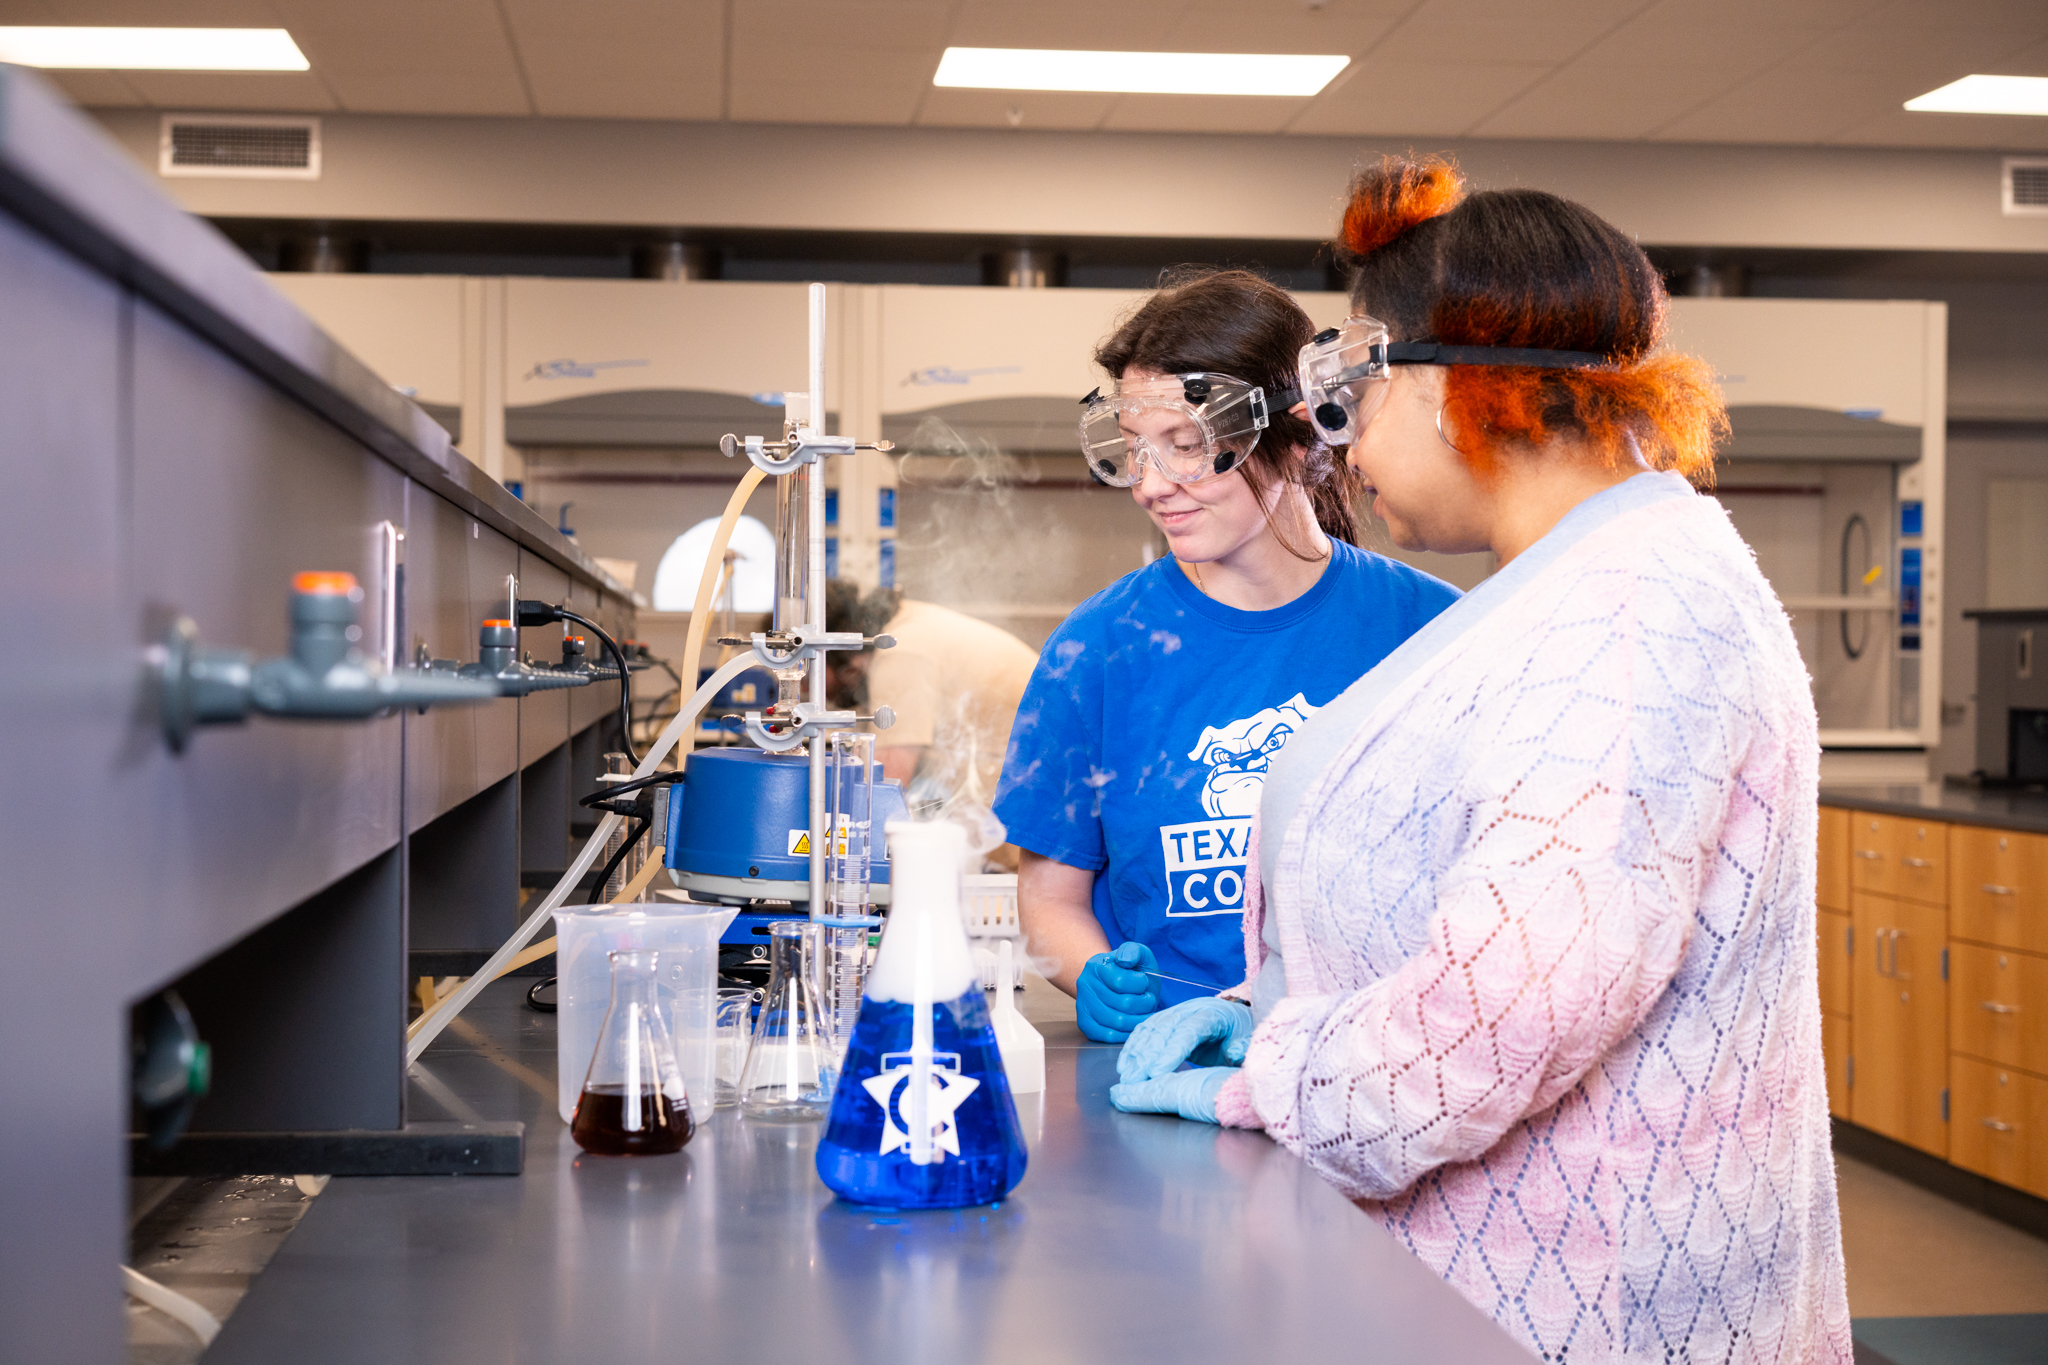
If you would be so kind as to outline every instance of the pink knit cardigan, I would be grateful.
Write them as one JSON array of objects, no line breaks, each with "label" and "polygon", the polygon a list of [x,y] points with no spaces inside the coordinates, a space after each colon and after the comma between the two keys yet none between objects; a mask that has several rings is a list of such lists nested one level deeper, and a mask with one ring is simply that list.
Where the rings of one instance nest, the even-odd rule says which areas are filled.
[{"label": "pink knit cardigan", "polygon": [[1255,1032],[1245,1064],[1217,1098],[1223,1123],[1263,1129],[1303,1158],[1538,1354],[1550,1360],[1850,1361],[1849,1328],[1820,1044],[1814,889],[1818,745],[1808,681],[1783,611],[1716,503],[1687,496],[1628,512],[1591,533],[1395,687],[1309,786],[1282,839],[1271,888],[1250,879],[1243,933],[1253,977],[1265,957],[1264,914],[1275,914],[1289,991]]}]

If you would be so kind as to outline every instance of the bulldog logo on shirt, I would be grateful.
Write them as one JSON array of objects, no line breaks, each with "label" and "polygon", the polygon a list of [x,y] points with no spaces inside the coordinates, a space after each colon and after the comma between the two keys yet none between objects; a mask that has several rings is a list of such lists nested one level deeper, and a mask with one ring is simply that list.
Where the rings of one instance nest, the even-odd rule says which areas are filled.
[{"label": "bulldog logo on shirt", "polygon": [[1299,692],[1291,699],[1220,727],[1206,727],[1188,757],[1210,767],[1200,798],[1209,820],[1160,827],[1169,899],[1166,914],[1177,917],[1241,913],[1251,821],[1257,811],[1270,761],[1317,709]]}]

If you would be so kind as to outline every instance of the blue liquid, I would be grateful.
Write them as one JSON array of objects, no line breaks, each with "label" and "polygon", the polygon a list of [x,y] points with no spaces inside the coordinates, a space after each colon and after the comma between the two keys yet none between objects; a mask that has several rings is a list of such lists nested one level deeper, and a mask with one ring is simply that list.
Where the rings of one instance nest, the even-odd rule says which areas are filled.
[{"label": "blue liquid", "polygon": [[[950,1130],[940,1126],[934,1143],[944,1156],[923,1167],[910,1160],[903,1101],[910,1079],[880,1084],[891,1105],[887,1114],[866,1082],[908,1067],[912,1038],[913,1005],[864,999],[832,1102],[827,1130],[817,1150],[816,1167],[821,1180],[839,1196],[855,1203],[902,1209],[966,1207],[1000,1200],[1024,1177],[1027,1153],[982,990],[977,985],[955,1000],[933,1005],[933,1042],[936,1064],[948,1092],[965,1080],[977,1082],[952,1109]],[[931,1113],[936,1122],[946,1105],[935,1095]],[[949,1131],[959,1153],[946,1140]]]}]

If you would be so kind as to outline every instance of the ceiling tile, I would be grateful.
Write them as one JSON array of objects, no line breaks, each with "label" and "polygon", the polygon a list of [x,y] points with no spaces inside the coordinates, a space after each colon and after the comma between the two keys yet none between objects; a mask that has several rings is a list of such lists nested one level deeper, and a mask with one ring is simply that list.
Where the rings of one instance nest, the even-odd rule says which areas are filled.
[{"label": "ceiling tile", "polygon": [[1011,0],[961,0],[949,29],[942,29],[942,45],[1124,51],[1168,50],[1169,36],[1184,7],[1184,0],[1123,0],[1114,4],[1090,5],[1069,3],[1021,4]]},{"label": "ceiling tile", "polygon": [[1788,68],[1905,74],[1939,84],[1973,72],[1998,69],[2005,58],[2026,45],[2025,41],[1980,29],[1956,28],[1943,25],[1907,28],[1856,26],[1831,33],[1787,58]]},{"label": "ceiling tile", "polygon": [[[1831,29],[1860,20],[1871,7],[1871,0],[1660,0],[1643,14],[1646,20],[1688,27],[1720,27],[1736,34],[1775,28]],[[1938,0],[1945,5],[1953,0]]]},{"label": "ceiling tile", "polygon": [[1307,108],[1307,99],[1285,98],[1135,94],[1122,96],[1101,126],[1113,130],[1206,133],[1277,133]]},{"label": "ceiling tile", "polygon": [[[277,27],[283,22],[267,0],[31,0],[25,7],[17,0],[0,2],[0,23],[33,22],[66,25],[236,27]],[[37,20],[7,18],[17,8],[43,11],[48,17]]]},{"label": "ceiling tile", "polygon": [[344,5],[325,0],[273,0],[276,10],[312,64],[345,109],[355,112],[468,115],[523,114],[533,111],[498,10],[492,0],[350,0]]},{"label": "ceiling tile", "polygon": [[1565,67],[1471,129],[1477,137],[1636,140],[1740,83],[1749,75],[1746,71],[1632,64],[1619,67],[1583,60]]},{"label": "ceiling tile", "polygon": [[1168,51],[1233,51],[1363,55],[1415,7],[1415,0],[1332,0],[1318,8],[1311,8],[1301,0],[1190,0],[1167,34]]},{"label": "ceiling tile", "polygon": [[173,110],[198,110],[323,112],[338,108],[327,87],[311,72],[255,72],[233,73],[139,71],[123,73],[150,107]]},{"label": "ceiling tile", "polygon": [[1427,61],[1498,61],[1561,62],[1573,57],[1645,8],[1645,0],[1567,0],[1538,7],[1498,0],[1430,0],[1374,47],[1372,56]]},{"label": "ceiling tile", "polygon": [[1726,24],[1701,22],[1688,15],[1667,15],[1660,11],[1651,11],[1623,25],[1589,49],[1584,56],[1617,66],[1694,67],[1715,70],[1761,71],[1830,34],[1834,30],[1820,25],[1757,24],[1736,28]]},{"label": "ceiling tile", "polygon": [[[952,7],[948,0],[736,0],[732,7],[735,41],[788,41],[803,45],[841,44],[862,50],[944,45],[947,19]],[[858,71],[841,71],[840,80],[858,79]]]},{"label": "ceiling tile", "polygon": [[[1119,97],[1113,94],[955,89],[933,89],[926,92],[916,122],[935,126],[1017,128],[1028,130],[1096,128]],[[1022,114],[1021,122],[1012,123],[1007,113],[1014,108]]]},{"label": "ceiling tile", "polygon": [[724,109],[724,7],[720,0],[583,0],[572,9],[549,0],[503,0],[504,12],[530,84],[536,111],[544,116],[717,120]]},{"label": "ceiling tile", "polygon": [[147,106],[148,101],[125,79],[123,73],[98,71],[49,71],[42,74],[79,106],[98,108]]},{"label": "ceiling tile", "polygon": [[1925,0],[1883,0],[1857,19],[1860,23],[1883,27],[1927,27],[1931,18],[1938,19],[1941,26],[1950,29],[1995,30],[2016,36],[2048,34],[2048,7],[2035,0],[1942,0],[1938,7]]},{"label": "ceiling tile", "polygon": [[[926,52],[858,51],[851,61],[847,46],[798,46],[764,43],[734,48],[729,109],[732,120],[781,123],[905,124],[911,121],[935,71],[941,50],[935,47]],[[858,69],[858,79],[846,79],[850,66]]]},{"label": "ceiling tile", "polygon": [[1290,133],[1353,135],[1375,134],[1458,137],[1555,69],[1536,63],[1479,63],[1459,64],[1390,60],[1375,56],[1354,65],[1340,87],[1324,93],[1287,128]]},{"label": "ceiling tile", "polygon": [[2044,41],[2013,54],[2001,62],[2000,73],[2048,76],[2048,41]]},{"label": "ceiling tile", "polygon": [[1786,143],[1821,143],[1840,131],[1898,107],[1902,100],[1883,85],[1896,79],[1864,73],[1779,69],[1752,78],[1694,111],[1652,131],[1656,140],[1679,141]]}]

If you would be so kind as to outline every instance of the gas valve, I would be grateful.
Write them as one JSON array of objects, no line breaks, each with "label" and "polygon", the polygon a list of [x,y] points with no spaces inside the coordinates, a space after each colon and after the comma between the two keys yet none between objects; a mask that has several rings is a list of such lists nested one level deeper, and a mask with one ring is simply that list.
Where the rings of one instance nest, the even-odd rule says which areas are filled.
[{"label": "gas valve", "polygon": [[361,589],[349,573],[311,572],[295,575],[290,605],[291,653],[258,662],[249,651],[210,649],[199,644],[197,628],[189,618],[177,617],[152,657],[157,677],[159,714],[166,740],[174,752],[181,752],[199,725],[241,723],[253,712],[283,718],[317,720],[363,720],[397,707],[476,703],[499,695],[496,686],[473,679],[417,670],[384,671],[369,664],[355,646]]}]

